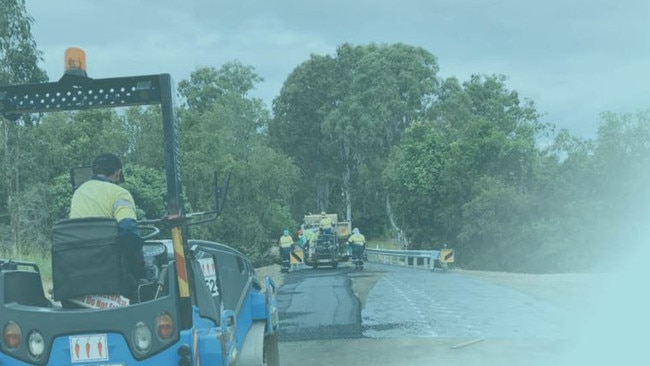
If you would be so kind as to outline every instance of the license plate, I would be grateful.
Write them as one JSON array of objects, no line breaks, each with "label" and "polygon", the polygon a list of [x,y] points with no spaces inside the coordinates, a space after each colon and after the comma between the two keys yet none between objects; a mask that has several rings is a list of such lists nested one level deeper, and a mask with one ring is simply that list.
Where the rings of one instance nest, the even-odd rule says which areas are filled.
[{"label": "license plate", "polygon": [[200,258],[199,261],[204,277],[206,285],[213,296],[219,296],[219,289],[218,287],[216,266],[214,262],[212,257],[205,258]]},{"label": "license plate", "polygon": [[[107,334],[89,334],[91,335],[71,336],[69,338],[71,360],[72,363],[88,362],[108,361],[109,359],[107,339]],[[111,366],[122,364],[106,364]]]}]

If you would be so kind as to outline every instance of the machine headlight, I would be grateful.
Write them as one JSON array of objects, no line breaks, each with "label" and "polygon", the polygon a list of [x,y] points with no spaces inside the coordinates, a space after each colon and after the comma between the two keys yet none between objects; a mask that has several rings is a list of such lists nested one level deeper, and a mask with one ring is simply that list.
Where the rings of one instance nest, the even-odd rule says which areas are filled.
[{"label": "machine headlight", "polygon": [[29,352],[34,358],[38,359],[43,356],[45,349],[45,342],[43,336],[38,330],[34,330],[29,333],[28,340],[28,348]]},{"label": "machine headlight", "polygon": [[138,322],[135,326],[133,333],[133,342],[135,347],[137,351],[143,353],[147,352],[151,348],[152,342],[152,333],[148,326],[142,322]]},{"label": "machine headlight", "polygon": [[3,337],[4,343],[10,350],[14,350],[19,347],[21,342],[22,334],[21,330],[17,323],[13,322],[14,321],[10,321],[5,324],[3,331]]},{"label": "machine headlight", "polygon": [[167,312],[161,312],[156,319],[156,324],[158,336],[163,340],[169,339],[174,333],[174,322],[172,318]]}]

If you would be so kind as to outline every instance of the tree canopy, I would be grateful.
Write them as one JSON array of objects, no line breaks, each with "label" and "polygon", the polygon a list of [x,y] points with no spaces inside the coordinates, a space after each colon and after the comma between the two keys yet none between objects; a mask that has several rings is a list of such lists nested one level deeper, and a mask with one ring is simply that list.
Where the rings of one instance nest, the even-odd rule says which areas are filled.
[{"label": "tree canopy", "polygon": [[[505,75],[474,75],[464,82],[452,77],[441,80],[436,57],[426,49],[401,43],[355,45],[341,44],[333,55],[313,55],[292,70],[270,110],[251,94],[262,79],[253,68],[238,61],[194,69],[189,78],[178,83],[181,167],[187,211],[211,210],[215,201],[215,171],[220,178],[231,177],[226,209],[216,222],[192,228],[191,236],[230,244],[250,256],[256,264],[269,263],[267,252],[286,228],[295,233],[304,213],[326,211],[352,221],[370,239],[400,238],[407,249],[455,247],[459,265],[469,268],[536,272],[586,270],[598,266],[611,248],[635,248],[647,235],[646,222],[650,208],[650,111],[633,114],[604,113],[595,139],[580,138],[543,121],[534,104],[509,87]],[[52,223],[67,216],[71,194],[69,169],[89,164],[98,153],[109,151],[118,154],[124,161],[127,188],[134,194],[140,219],[164,216],[166,193],[160,115],[158,107],[133,107],[116,110],[95,110],[27,116],[15,123],[2,118],[1,170],[5,178],[0,188],[0,234],[0,250],[13,253],[47,252]],[[32,21],[22,0],[0,0],[0,84],[46,81],[46,74],[37,66],[42,57],[30,32]]]},{"label": "tree canopy", "polygon": [[338,48],[335,56],[314,56],[299,66],[290,74],[274,104],[274,117],[269,128],[272,143],[293,158],[303,174],[302,189],[293,201],[300,214],[312,211],[327,211],[356,222],[372,231],[383,231],[387,218],[384,202],[386,196],[381,179],[381,171],[391,150],[398,145],[407,127],[424,116],[437,88],[436,73],[438,69],[435,57],[424,49],[403,44],[354,46],[346,43]]}]

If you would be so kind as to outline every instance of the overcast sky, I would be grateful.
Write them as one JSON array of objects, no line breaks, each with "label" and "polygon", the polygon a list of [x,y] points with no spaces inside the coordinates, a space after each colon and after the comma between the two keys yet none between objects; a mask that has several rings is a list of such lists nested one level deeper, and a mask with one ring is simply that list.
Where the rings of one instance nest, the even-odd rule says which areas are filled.
[{"label": "overcast sky", "polygon": [[337,46],[347,42],[357,45],[371,43],[403,43],[422,47],[437,57],[441,77],[455,76],[463,82],[472,74],[502,74],[508,77],[507,86],[535,103],[544,120],[580,136],[593,137],[600,121],[599,114],[604,111],[636,113],[650,108],[650,1],[641,0],[345,0],[78,0],[26,0],[28,12],[35,19],[33,34],[46,59],[43,65],[51,80],[58,80],[63,71],[63,54],[67,47],[76,46],[86,50],[89,76],[96,78],[164,73],[170,73],[176,82],[187,78],[199,66],[218,66],[236,59],[252,67],[265,79],[253,92],[270,106],[289,73],[312,54],[334,54]]}]

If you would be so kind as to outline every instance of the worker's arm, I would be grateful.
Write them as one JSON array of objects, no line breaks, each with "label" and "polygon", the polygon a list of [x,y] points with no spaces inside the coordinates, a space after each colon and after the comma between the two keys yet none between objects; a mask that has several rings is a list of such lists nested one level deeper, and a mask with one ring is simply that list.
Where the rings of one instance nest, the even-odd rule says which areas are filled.
[{"label": "worker's arm", "polygon": [[125,254],[133,271],[136,276],[142,277],[144,266],[144,259],[142,249],[143,245],[143,241],[139,234],[136,218],[135,205],[132,196],[128,191],[124,190],[118,196],[113,205],[113,214],[118,223],[119,234],[121,243],[123,242]]},{"label": "worker's arm", "polygon": [[115,218],[118,223],[121,237],[134,237],[140,238],[136,219],[136,211],[134,201],[130,193],[126,190],[122,190],[115,199],[112,208],[113,217]]}]

